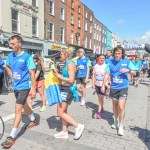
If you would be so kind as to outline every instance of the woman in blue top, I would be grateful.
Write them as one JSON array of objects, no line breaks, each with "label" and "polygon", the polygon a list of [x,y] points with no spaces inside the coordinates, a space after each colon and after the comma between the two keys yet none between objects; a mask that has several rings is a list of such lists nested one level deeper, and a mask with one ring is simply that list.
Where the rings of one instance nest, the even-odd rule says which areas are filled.
[{"label": "woman in blue top", "polygon": [[62,49],[60,56],[62,61],[65,62],[64,68],[62,72],[62,75],[55,71],[54,70],[54,75],[58,77],[61,81],[61,95],[63,102],[59,104],[58,103],[57,110],[58,116],[61,118],[62,122],[62,131],[54,135],[55,138],[69,138],[68,133],[68,129],[67,127],[69,123],[75,127],[75,135],[74,139],[76,140],[80,138],[82,134],[83,128],[84,130],[84,125],[77,123],[67,112],[68,105],[71,104],[73,97],[73,95],[71,91],[70,92],[70,87],[74,84],[76,69],[76,67],[74,63],[71,59],[73,54],[73,50],[64,48],[65,49]]}]

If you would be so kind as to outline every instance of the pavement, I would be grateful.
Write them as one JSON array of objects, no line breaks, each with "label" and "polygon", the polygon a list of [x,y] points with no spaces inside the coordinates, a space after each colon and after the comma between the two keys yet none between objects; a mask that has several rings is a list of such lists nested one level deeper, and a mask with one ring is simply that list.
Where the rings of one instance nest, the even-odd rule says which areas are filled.
[{"label": "pavement", "polygon": [[[116,130],[110,128],[113,121],[112,104],[110,99],[105,99],[103,118],[98,120],[94,118],[97,111],[98,105],[97,95],[94,92],[89,83],[87,90],[86,106],[81,107],[79,102],[73,102],[69,107],[68,112],[76,121],[81,123],[85,125],[85,129],[82,136],[80,140],[74,141],[74,128],[71,126],[69,126],[69,139],[66,140],[62,139],[57,139],[53,138],[53,134],[61,130],[61,123],[59,118],[56,112],[56,105],[51,107],[47,106],[47,110],[41,113],[39,111],[41,104],[41,100],[39,94],[33,104],[34,112],[36,116],[39,120],[40,124],[28,131],[25,131],[24,128],[25,124],[29,121],[28,117],[24,113],[23,115],[19,130],[17,139],[15,143],[11,148],[13,150],[33,150],[31,149],[40,150],[150,150],[150,87],[150,79],[146,79],[146,81],[141,83],[138,88],[132,87],[134,86],[129,86],[129,94],[128,99],[126,105],[126,114],[124,122],[125,136],[118,136]],[[4,120],[5,124],[5,132],[3,137],[0,142],[2,143],[5,139],[10,133],[12,128],[14,118],[14,114],[15,100],[13,93],[8,93],[10,94],[0,96],[0,113]]]}]

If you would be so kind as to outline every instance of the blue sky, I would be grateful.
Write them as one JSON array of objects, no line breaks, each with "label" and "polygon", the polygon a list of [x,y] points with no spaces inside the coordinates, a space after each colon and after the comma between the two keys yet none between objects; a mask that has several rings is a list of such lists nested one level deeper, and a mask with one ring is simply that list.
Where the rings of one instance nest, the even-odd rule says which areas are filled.
[{"label": "blue sky", "polygon": [[89,7],[94,13],[96,18],[102,22],[110,30],[114,33],[128,40],[134,40],[148,42],[148,40],[150,44],[150,0],[80,0]]}]

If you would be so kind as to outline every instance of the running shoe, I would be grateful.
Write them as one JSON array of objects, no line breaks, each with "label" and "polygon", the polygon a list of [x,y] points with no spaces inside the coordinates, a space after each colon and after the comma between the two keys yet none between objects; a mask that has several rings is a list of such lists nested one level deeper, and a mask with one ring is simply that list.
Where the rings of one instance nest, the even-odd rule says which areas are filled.
[{"label": "running shoe", "polygon": [[84,106],[85,105],[85,101],[83,97],[81,100],[81,104],[79,105]]},{"label": "running shoe", "polygon": [[98,112],[96,116],[97,119],[101,119],[102,117],[101,113]]},{"label": "running shoe", "polygon": [[9,148],[15,143],[15,139],[10,136],[6,138],[6,141],[1,144],[3,147],[4,148]]},{"label": "running shoe", "polygon": [[42,108],[38,111],[43,112],[46,110],[46,106],[42,106]]},{"label": "running shoe", "polygon": [[111,126],[111,128],[116,129],[118,128],[118,121],[117,120],[115,121],[114,122]]},{"label": "running shoe", "polygon": [[39,124],[39,122],[35,119],[34,121],[30,121],[29,124],[24,128],[27,130],[28,130],[35,126]]},{"label": "running shoe", "polygon": [[61,132],[54,134],[54,138],[61,138],[65,139],[69,138],[68,131],[64,132],[65,131],[61,131]]},{"label": "running shoe", "polygon": [[124,134],[124,132],[123,125],[119,125],[118,134],[118,135],[123,136]]},{"label": "running shoe", "polygon": [[84,129],[84,125],[80,124],[79,123],[77,128],[75,128],[75,133],[74,140],[76,140],[80,139],[80,138],[82,135],[82,133]]}]

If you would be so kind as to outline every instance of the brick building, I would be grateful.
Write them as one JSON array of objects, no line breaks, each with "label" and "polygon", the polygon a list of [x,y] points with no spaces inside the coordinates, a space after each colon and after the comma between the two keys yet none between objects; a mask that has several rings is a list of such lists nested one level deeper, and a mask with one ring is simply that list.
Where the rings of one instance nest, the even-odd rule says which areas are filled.
[{"label": "brick building", "polygon": [[81,0],[66,0],[66,28],[67,26],[66,35],[66,43],[70,46],[72,46],[76,51],[79,48],[84,46],[83,31],[84,27],[83,26],[83,9],[84,5],[79,1]]},{"label": "brick building", "polygon": [[93,39],[92,41],[93,35],[93,17],[94,19],[93,13],[87,6],[83,4],[84,6],[84,30],[83,28],[84,34],[84,48],[90,50],[88,49],[93,50]]},{"label": "brick building", "polygon": [[93,44],[94,46],[93,47],[94,53],[100,54],[101,53],[102,43],[102,30],[103,26],[101,22],[95,18],[93,20]]}]

